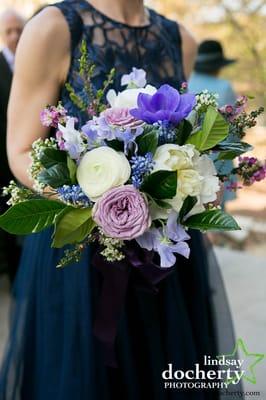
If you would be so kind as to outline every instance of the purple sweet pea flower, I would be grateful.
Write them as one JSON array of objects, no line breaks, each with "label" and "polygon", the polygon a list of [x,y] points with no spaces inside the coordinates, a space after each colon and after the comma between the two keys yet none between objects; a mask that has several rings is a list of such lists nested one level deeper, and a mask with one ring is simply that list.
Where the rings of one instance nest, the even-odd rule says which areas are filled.
[{"label": "purple sweet pea flower", "polygon": [[167,223],[166,230],[165,232],[162,228],[152,228],[136,239],[140,247],[144,248],[150,251],[152,250],[156,251],[160,255],[161,263],[161,268],[170,268],[175,264],[176,260],[176,253],[180,254],[187,258],[188,258],[190,253],[190,249],[188,245],[185,241],[191,238],[190,237],[181,226],[177,224],[177,215],[174,211],[170,213]]},{"label": "purple sweet pea flower", "polygon": [[138,121],[133,118],[129,112],[129,110],[125,108],[110,108],[101,113],[99,117],[95,117],[89,121],[82,127],[82,131],[87,137],[89,147],[91,148],[106,144],[105,141],[111,141],[116,139],[120,141],[124,142],[125,153],[127,151],[129,144],[135,142],[136,137],[143,133],[143,127],[144,123],[142,121]]},{"label": "purple sweet pea flower", "polygon": [[136,87],[141,88],[145,87],[146,83],[147,83],[146,78],[146,74],[145,70],[141,69],[136,69],[138,68],[133,67],[132,71],[130,74],[126,74],[122,76],[121,82],[121,86],[123,86],[127,85],[130,87]]},{"label": "purple sweet pea flower", "polygon": [[77,160],[79,159],[82,152],[84,152],[86,147],[82,137],[81,132],[75,129],[75,125],[76,119],[69,116],[66,122],[66,125],[64,126],[59,123],[58,128],[61,134],[57,134],[57,140],[60,140],[61,143],[59,144],[60,148],[64,147],[64,150],[66,150],[71,158]]},{"label": "purple sweet pea flower", "polygon": [[112,140],[114,140],[116,136],[115,135],[115,129],[108,124],[104,116],[100,115],[99,117],[95,117],[91,120],[86,123],[82,128],[82,132],[90,139],[93,141]]},{"label": "purple sweet pea flower", "polygon": [[124,144],[124,153],[127,154],[130,144],[135,143],[136,138],[143,133],[143,128],[140,126],[134,129],[128,128],[127,127],[124,131],[118,130],[117,129],[116,135],[116,139],[123,142]]},{"label": "purple sweet pea flower", "polygon": [[168,121],[175,125],[179,123],[189,115],[195,104],[196,100],[194,95],[189,93],[181,94],[174,88],[166,84],[159,88],[159,90],[153,95],[149,95],[141,92],[138,97],[138,108],[133,109],[130,111],[132,116],[147,123],[152,124],[159,121]]}]

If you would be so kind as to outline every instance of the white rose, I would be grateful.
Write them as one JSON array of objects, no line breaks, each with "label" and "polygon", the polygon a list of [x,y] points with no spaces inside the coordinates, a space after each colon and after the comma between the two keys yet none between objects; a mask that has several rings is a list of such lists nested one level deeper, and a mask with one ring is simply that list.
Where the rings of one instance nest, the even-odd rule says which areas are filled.
[{"label": "white rose", "polygon": [[190,212],[187,217],[203,212],[205,209],[204,205],[210,202],[215,201],[217,197],[217,193],[220,190],[219,179],[216,175],[217,173],[215,166],[212,160],[206,155],[202,155],[196,160],[195,167],[200,175],[202,179],[201,183],[201,187],[199,195],[197,197],[198,201]]},{"label": "white rose", "polygon": [[217,192],[219,192],[220,188],[219,181],[218,177],[212,176],[205,176],[203,181],[201,190],[200,195],[200,199],[202,204],[206,204],[210,202],[214,202],[217,198]]},{"label": "white rose", "polygon": [[196,170],[192,169],[183,169],[185,170],[180,170],[178,173],[178,177],[177,192],[180,192],[184,197],[191,196],[198,196],[201,192],[203,178],[201,176]]},{"label": "white rose", "polygon": [[83,191],[92,201],[97,201],[105,192],[114,187],[120,186],[127,182],[130,177],[131,171],[130,165],[127,159],[123,153],[118,152],[111,148],[103,146],[92,150],[85,154],[80,163],[77,170],[77,180]]},{"label": "white rose", "polygon": [[202,155],[195,164],[195,167],[201,176],[203,177],[201,190],[200,193],[200,200],[201,204],[204,204],[215,201],[217,197],[217,193],[220,189],[219,180],[217,176],[217,172],[214,164],[212,160],[206,155]]},{"label": "white rose", "polygon": [[132,109],[137,107],[137,103],[138,95],[141,93],[152,95],[156,93],[157,89],[150,85],[148,85],[144,88],[137,88],[127,89],[121,92],[116,93],[113,89],[109,90],[106,97],[108,101],[112,108],[127,108]]},{"label": "white rose", "polygon": [[154,171],[163,170],[173,171],[177,170],[192,168],[194,162],[194,158],[197,157],[198,153],[194,146],[189,144],[181,146],[174,144],[165,144],[158,147],[155,153],[154,158],[155,164]]},{"label": "white rose", "polygon": [[195,163],[195,167],[199,172],[202,176],[209,176],[216,175],[217,173],[217,171],[213,162],[206,154],[203,154],[197,159]]}]

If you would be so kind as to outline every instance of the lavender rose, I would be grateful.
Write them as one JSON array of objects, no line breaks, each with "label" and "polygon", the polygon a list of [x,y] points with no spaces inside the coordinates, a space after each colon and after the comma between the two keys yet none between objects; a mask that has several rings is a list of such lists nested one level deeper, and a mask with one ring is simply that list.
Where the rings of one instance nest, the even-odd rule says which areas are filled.
[{"label": "lavender rose", "polygon": [[131,185],[125,185],[110,190],[103,195],[96,203],[93,210],[93,217],[95,221],[102,229],[105,235],[114,238],[124,240],[131,240],[142,235],[149,227],[151,223],[148,207],[148,202],[142,193],[141,193]]}]

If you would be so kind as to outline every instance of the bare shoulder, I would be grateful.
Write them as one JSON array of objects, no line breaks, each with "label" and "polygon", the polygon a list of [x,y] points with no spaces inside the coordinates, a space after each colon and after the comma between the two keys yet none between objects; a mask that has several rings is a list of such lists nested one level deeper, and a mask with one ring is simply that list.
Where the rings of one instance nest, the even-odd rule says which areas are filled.
[{"label": "bare shoulder", "polygon": [[[39,63],[46,64],[47,68],[50,66],[52,67],[55,62],[59,62],[63,69],[64,69],[63,65],[67,63],[67,59],[70,52],[70,32],[66,21],[62,13],[57,7],[49,6],[42,11],[27,23],[20,40],[17,52],[18,63],[23,61],[29,65],[29,59],[34,61],[33,65],[39,66]],[[49,60],[49,63],[44,63],[44,61]]]},{"label": "bare shoulder", "polygon": [[198,45],[197,41],[196,41],[195,37],[190,30],[185,27],[184,25],[180,24],[180,32],[184,46],[189,46],[195,52],[197,51]]},{"label": "bare shoulder", "polygon": [[65,38],[69,35],[67,23],[61,11],[57,7],[53,6],[49,6],[44,9],[27,23],[25,30],[25,32],[36,33],[39,38],[52,38],[57,41],[57,34],[60,38],[65,37]]},{"label": "bare shoulder", "polygon": [[195,60],[197,54],[198,44],[194,36],[191,32],[190,30],[189,30],[181,24],[180,25],[180,32],[182,40],[182,44],[183,60],[184,70],[186,79],[188,79],[193,69],[194,64]]}]

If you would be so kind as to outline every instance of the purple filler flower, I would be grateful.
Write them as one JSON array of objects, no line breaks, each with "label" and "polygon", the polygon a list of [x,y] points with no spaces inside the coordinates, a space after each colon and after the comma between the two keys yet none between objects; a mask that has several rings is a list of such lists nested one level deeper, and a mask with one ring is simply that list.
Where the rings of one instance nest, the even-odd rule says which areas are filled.
[{"label": "purple filler flower", "polygon": [[67,117],[67,110],[63,107],[61,103],[59,103],[57,107],[52,105],[48,105],[45,109],[41,111],[40,115],[40,119],[43,126],[48,127],[52,127],[57,128],[59,123],[62,124],[66,123]]},{"label": "purple filler flower", "polygon": [[188,245],[185,241],[191,238],[190,237],[181,226],[177,224],[177,214],[172,210],[168,218],[166,229],[160,228],[152,228],[136,239],[138,243],[141,247],[146,249],[150,251],[153,250],[159,253],[161,261],[161,268],[170,268],[175,264],[176,260],[176,253],[180,254],[187,258],[188,258],[190,253],[190,249]]},{"label": "purple filler flower", "polygon": [[138,97],[138,108],[130,110],[131,115],[138,119],[146,122],[150,124],[160,121],[167,121],[176,125],[188,116],[194,107],[196,101],[194,95],[189,93],[181,94],[174,88],[166,84],[159,88],[159,90],[153,95],[149,95],[141,92]]}]

